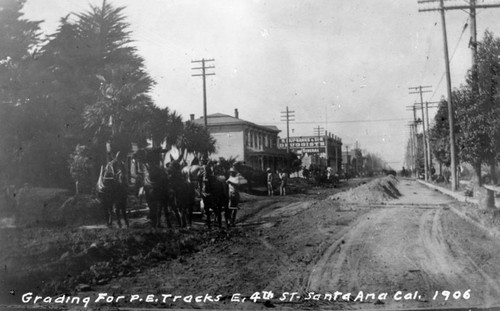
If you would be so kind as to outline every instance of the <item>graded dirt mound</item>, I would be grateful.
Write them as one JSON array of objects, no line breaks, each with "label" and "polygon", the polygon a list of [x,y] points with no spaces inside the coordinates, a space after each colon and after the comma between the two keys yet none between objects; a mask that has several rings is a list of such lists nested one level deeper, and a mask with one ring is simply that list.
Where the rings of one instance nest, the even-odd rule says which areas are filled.
[{"label": "graded dirt mound", "polygon": [[60,206],[67,200],[70,195],[70,191],[64,189],[50,188],[24,187],[17,192],[16,201],[16,209],[15,213],[16,219],[16,225],[27,226],[53,224],[61,222],[61,215],[59,211]]},{"label": "graded dirt mound", "polygon": [[105,224],[107,215],[106,211],[102,208],[101,203],[94,197],[90,195],[80,195],[78,196],[70,197],[60,207],[58,212],[61,218],[62,225],[79,226],[86,225]]},{"label": "graded dirt mound", "polygon": [[399,182],[394,176],[390,175],[385,177],[376,179],[357,187],[344,192],[339,193],[329,197],[329,199],[349,203],[380,203],[401,197],[399,190],[394,186]]},{"label": "graded dirt mound", "polygon": [[89,289],[94,286],[107,283],[114,278],[132,275],[159,262],[175,259],[182,254],[196,252],[203,241],[224,237],[220,234],[181,230],[156,231],[118,230],[103,229],[85,230],[74,228],[17,228],[0,230],[0,261],[2,265],[0,272],[0,304],[7,303],[19,303],[19,295],[12,295],[8,293],[12,288],[21,293],[36,290],[40,294],[54,295],[62,293],[72,293]]}]

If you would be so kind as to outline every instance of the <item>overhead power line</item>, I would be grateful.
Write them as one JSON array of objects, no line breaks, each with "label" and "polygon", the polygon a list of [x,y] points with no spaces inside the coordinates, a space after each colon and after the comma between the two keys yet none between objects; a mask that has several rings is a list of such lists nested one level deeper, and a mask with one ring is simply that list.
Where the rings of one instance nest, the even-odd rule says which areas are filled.
[{"label": "overhead power line", "polygon": [[[460,43],[462,39],[466,29],[468,28],[469,17],[468,17],[465,23],[459,38],[455,46],[449,61],[452,62],[455,55],[458,49]],[[438,92],[440,86],[446,74],[446,70],[441,76],[436,88],[434,92],[430,97],[430,100],[432,100],[437,92]]]},{"label": "overhead power line", "polygon": [[[396,118],[394,119],[379,119],[359,120],[353,120],[333,121],[328,121],[328,123],[334,123],[338,124],[343,123],[361,123],[380,122],[388,122],[403,121],[407,121],[410,119],[406,118]],[[304,121],[300,122],[295,122],[295,124],[312,124],[322,122],[320,121]]]}]

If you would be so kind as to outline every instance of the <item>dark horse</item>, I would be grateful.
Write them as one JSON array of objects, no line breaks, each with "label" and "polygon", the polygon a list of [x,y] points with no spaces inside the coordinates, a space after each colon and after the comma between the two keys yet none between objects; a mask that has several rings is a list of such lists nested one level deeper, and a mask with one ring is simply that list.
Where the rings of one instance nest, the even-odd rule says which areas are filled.
[{"label": "dark horse", "polygon": [[206,215],[206,222],[209,229],[211,228],[211,213],[214,213],[216,223],[220,229],[222,226],[222,212],[227,213],[229,199],[228,194],[228,187],[225,181],[225,177],[219,174],[217,167],[214,167],[213,163],[209,162],[204,166],[200,177],[201,181],[201,190],[205,213]]},{"label": "dark horse", "polygon": [[146,201],[150,211],[150,220],[154,228],[161,227],[161,217],[163,213],[169,229],[173,226],[170,220],[170,207],[180,226],[184,225],[181,218],[177,203],[176,205],[175,194],[178,186],[173,182],[167,171],[162,164],[162,154],[166,151],[162,149],[157,149],[147,150],[143,149],[136,152],[135,156],[141,167],[143,172],[140,182],[143,188]]},{"label": "dark horse", "polygon": [[182,227],[191,226],[192,222],[192,218],[193,208],[195,204],[196,190],[196,186],[182,172],[183,167],[180,164],[178,160],[172,160],[167,167],[167,172],[169,181],[170,193],[170,206],[172,206],[175,212],[180,214],[181,224]]},{"label": "dark horse", "polygon": [[121,229],[122,225],[120,217],[123,217],[125,224],[128,228],[129,224],[126,212],[127,196],[127,188],[128,188],[124,171],[124,164],[118,159],[118,155],[106,165],[104,169],[101,166],[101,172],[97,186],[98,196],[106,213],[107,226],[112,228],[113,210],[113,206],[116,216],[118,225]]}]

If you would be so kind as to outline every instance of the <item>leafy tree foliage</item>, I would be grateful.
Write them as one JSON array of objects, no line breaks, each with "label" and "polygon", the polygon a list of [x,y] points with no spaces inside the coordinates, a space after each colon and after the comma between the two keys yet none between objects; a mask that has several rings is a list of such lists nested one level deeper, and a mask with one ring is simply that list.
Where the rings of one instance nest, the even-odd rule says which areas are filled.
[{"label": "leafy tree foliage", "polygon": [[200,158],[204,155],[215,153],[216,149],[215,147],[216,141],[205,128],[203,125],[200,125],[190,121],[187,121],[184,125],[183,131],[178,141],[178,146],[181,150],[184,155],[191,153]]},{"label": "leafy tree foliage", "polygon": [[[493,174],[500,156],[500,99],[499,95],[500,69],[500,40],[487,31],[482,41],[478,43],[477,67],[470,70],[466,78],[466,84],[454,90],[452,94],[455,107],[456,127],[456,134],[459,157],[461,161],[470,163],[475,169],[480,184],[481,182],[481,168],[483,164],[489,165]],[[446,165],[450,163],[449,149],[447,107],[443,101],[435,118],[436,122],[430,133],[433,144],[432,149],[436,158],[442,163]]]},{"label": "leafy tree foliage", "polygon": [[[147,122],[153,114],[154,105],[148,94],[154,83],[144,69],[143,59],[137,55],[136,50],[133,46],[128,26],[122,13],[124,8],[115,8],[104,0],[101,6],[91,6],[89,11],[82,13],[73,13],[61,19],[58,30],[44,48],[42,57],[51,75],[50,79],[51,83],[47,92],[52,102],[58,109],[58,115],[64,122],[62,130],[66,139],[64,153],[68,155],[77,143],[84,143],[89,147],[93,155],[93,160],[102,164],[106,160],[105,147],[106,143],[111,142],[113,152],[120,151],[125,154],[129,151],[131,142],[136,142],[140,146],[145,146],[150,135],[150,129]],[[94,178],[98,172],[93,170]]]},{"label": "leafy tree foliage", "polygon": [[436,160],[442,165],[449,167],[451,163],[450,150],[449,128],[448,113],[448,109],[447,102],[443,100],[440,104],[437,112],[434,118],[436,124],[430,129],[429,134],[431,145],[431,149]]},{"label": "leafy tree foliage", "polygon": [[36,98],[33,97],[38,75],[36,70],[36,49],[40,41],[39,22],[24,20],[22,11],[25,1],[19,0],[5,0],[0,2],[0,141],[0,167],[4,177],[11,183],[18,182],[21,177],[20,162],[30,156],[30,146],[36,143],[34,139],[36,125],[43,124],[43,114],[39,108],[35,113],[32,108],[38,108]]},{"label": "leafy tree foliage", "polygon": [[[12,183],[29,182],[46,186],[68,187],[72,182],[72,177],[80,183],[82,173],[90,170],[95,181],[98,173],[96,169],[106,160],[106,144],[111,143],[113,154],[120,150],[122,155],[129,153],[132,141],[144,148],[151,140],[154,146],[167,142],[167,147],[175,143],[180,144],[190,153],[211,153],[215,151],[215,140],[203,129],[190,124],[183,124],[181,116],[167,108],[161,109],[154,105],[149,94],[155,83],[146,71],[143,59],[137,54],[122,7],[116,8],[105,0],[98,6],[91,5],[88,11],[80,13],[72,13],[60,19],[59,29],[42,44],[40,37],[39,22],[26,21],[21,13],[25,0],[1,0],[0,5],[0,145],[0,168],[5,179]],[[68,158],[72,152],[71,170],[67,165]]]},{"label": "leafy tree foliage", "polygon": [[175,112],[171,112],[168,107],[163,108],[153,107],[152,108],[151,116],[148,122],[149,126],[149,130],[151,134],[152,143],[154,147],[160,146],[162,143],[166,142],[166,149],[170,149],[171,146],[177,143],[177,141],[181,136],[184,129],[184,124],[180,115]]},{"label": "leafy tree foliage", "polygon": [[148,117],[152,102],[147,94],[155,83],[145,71],[142,58],[137,55],[136,50],[130,43],[132,42],[125,18],[122,13],[124,7],[114,8],[104,0],[101,7],[92,6],[89,12],[77,14],[78,19],[74,28],[79,48],[84,55],[78,54],[85,63],[87,67],[85,75],[88,87],[91,91],[92,97],[86,102],[83,115],[85,128],[98,152],[104,150],[103,146],[110,140],[116,151],[128,151],[131,140],[144,144],[148,136],[144,125],[146,120],[140,118],[140,116]]}]

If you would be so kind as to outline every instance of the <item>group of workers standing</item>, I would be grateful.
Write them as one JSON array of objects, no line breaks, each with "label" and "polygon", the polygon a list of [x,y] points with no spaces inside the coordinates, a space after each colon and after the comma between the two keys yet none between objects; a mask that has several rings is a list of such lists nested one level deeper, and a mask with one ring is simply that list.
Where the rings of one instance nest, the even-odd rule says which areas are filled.
[{"label": "group of workers standing", "polygon": [[[278,177],[279,181],[279,191],[282,196],[286,195],[287,188],[288,174],[285,170],[278,169],[277,172]],[[274,175],[270,168],[267,168],[266,173],[267,171],[267,187],[269,197],[274,195]]]},{"label": "group of workers standing", "polygon": [[[223,181],[223,180],[218,179],[217,175],[214,171],[214,163],[206,160],[202,160],[201,170],[199,179],[200,183],[201,196],[205,207],[210,209],[216,205],[220,205],[224,206],[225,219],[228,226],[235,226],[236,216],[240,199],[240,186],[247,181],[232,167],[229,170],[229,177]],[[221,202],[218,200],[223,200],[227,198],[227,202]],[[226,187],[221,185],[225,183]]]}]

